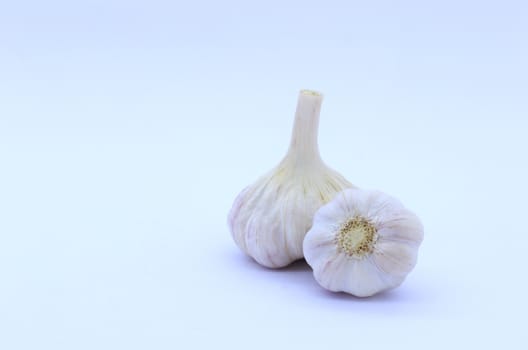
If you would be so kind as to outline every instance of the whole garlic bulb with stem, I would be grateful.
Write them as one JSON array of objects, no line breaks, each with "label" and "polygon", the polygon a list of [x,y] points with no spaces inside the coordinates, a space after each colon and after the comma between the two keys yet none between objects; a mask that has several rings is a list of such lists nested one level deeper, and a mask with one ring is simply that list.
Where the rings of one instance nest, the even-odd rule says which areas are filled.
[{"label": "whole garlic bulb with stem", "polygon": [[307,90],[301,90],[298,100],[290,147],[285,157],[275,168],[242,191],[235,200],[228,217],[228,224],[233,238],[239,248],[260,264],[270,268],[278,268],[286,266],[296,260],[303,258],[303,238],[312,225],[314,213],[343,189],[353,187],[345,178],[325,165],[319,154],[317,138],[320,112],[323,96],[318,92]]},{"label": "whole garlic bulb with stem", "polygon": [[312,267],[315,278],[322,287],[335,292],[343,291],[359,297],[366,297],[399,286],[415,265],[419,246],[423,239],[423,227],[417,216],[408,210],[396,199],[378,191],[347,189],[340,193],[329,203],[319,209],[314,217],[313,225],[305,237],[303,246],[306,261]]}]

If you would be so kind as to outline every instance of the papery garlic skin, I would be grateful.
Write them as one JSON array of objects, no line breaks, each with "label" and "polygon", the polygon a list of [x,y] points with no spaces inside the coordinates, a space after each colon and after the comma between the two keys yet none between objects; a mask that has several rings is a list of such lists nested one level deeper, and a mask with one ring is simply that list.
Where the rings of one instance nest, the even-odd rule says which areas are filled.
[{"label": "papery garlic skin", "polygon": [[305,237],[303,245],[305,259],[312,268],[316,280],[322,287],[335,292],[346,292],[359,297],[366,297],[399,286],[408,274],[415,267],[419,247],[423,239],[423,225],[415,214],[405,208],[398,200],[379,191],[347,189],[340,193],[330,202],[319,209],[314,217],[313,225]]},{"label": "papery garlic skin", "polygon": [[353,187],[353,185],[336,172],[325,165],[321,159],[318,151],[317,136],[320,110],[323,96],[315,91],[302,90],[299,95],[291,143],[287,155],[274,169],[241,192],[235,200],[228,217],[228,224],[233,238],[239,248],[263,266],[274,268],[284,267],[296,260],[303,258],[302,248],[304,236],[311,226],[314,213],[343,189]]}]

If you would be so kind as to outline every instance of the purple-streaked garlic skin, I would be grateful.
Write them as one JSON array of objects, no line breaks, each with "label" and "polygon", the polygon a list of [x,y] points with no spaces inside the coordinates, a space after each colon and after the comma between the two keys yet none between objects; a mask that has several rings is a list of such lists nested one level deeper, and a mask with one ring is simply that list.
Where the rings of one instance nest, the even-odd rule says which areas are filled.
[{"label": "purple-streaked garlic skin", "polygon": [[316,92],[303,90],[299,95],[291,143],[287,155],[274,169],[246,188],[237,196],[228,217],[228,224],[233,238],[240,249],[260,264],[270,268],[278,268],[286,266],[303,257],[303,238],[311,227],[314,214],[323,205],[328,202],[340,191],[354,186],[339,174],[325,165],[318,152],[317,135],[322,95]]},{"label": "purple-streaked garlic skin", "polygon": [[420,245],[423,241],[424,231],[423,225],[417,216],[402,205],[398,200],[379,191],[362,190],[357,189],[347,189],[336,195],[334,199],[319,209],[314,216],[313,225],[305,237],[303,245],[305,259],[312,268],[316,280],[323,287],[331,291],[348,293],[360,297],[367,297],[398,286],[402,283],[415,266]]}]

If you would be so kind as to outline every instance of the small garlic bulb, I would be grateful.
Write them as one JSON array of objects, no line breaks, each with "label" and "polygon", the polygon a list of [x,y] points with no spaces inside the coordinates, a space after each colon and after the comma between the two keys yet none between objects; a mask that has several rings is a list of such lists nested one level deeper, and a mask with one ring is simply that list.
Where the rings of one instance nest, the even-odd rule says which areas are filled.
[{"label": "small garlic bulb", "polygon": [[396,287],[402,283],[407,275],[415,266],[418,250],[423,238],[423,227],[417,216],[408,210],[396,199],[380,192],[356,189],[348,189],[340,193],[329,203],[319,209],[315,215],[312,227],[305,237],[303,245],[306,262],[313,268],[314,277],[322,287],[335,292],[343,291],[361,297],[370,296],[382,291]]},{"label": "small garlic bulb", "polygon": [[354,186],[339,174],[325,165],[319,156],[317,137],[322,95],[314,91],[302,90],[299,95],[290,147],[284,159],[272,170],[253,184],[244,189],[235,200],[228,217],[228,224],[233,238],[239,248],[260,264],[272,268],[283,267],[303,257],[302,245],[305,234],[310,229],[314,213],[343,189]]}]

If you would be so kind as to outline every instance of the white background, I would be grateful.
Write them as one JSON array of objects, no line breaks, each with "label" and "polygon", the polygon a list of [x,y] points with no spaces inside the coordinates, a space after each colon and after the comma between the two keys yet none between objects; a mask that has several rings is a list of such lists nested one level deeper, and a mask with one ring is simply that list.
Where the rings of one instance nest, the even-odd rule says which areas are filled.
[{"label": "white background", "polygon": [[[208,2],[148,1],[51,1],[0,2],[0,349],[174,349],[203,348],[262,349],[402,348],[407,349],[483,348],[525,349],[528,344],[525,324],[528,286],[526,281],[528,144],[528,7],[521,1],[325,1]],[[304,261],[275,272],[258,266],[236,249],[226,226],[226,216],[237,193],[278,162],[287,149],[298,92],[303,87],[324,92],[319,136],[321,153],[326,162],[358,186],[383,190],[397,197],[424,220],[425,236],[417,266],[400,288],[367,300],[328,292],[318,286]]]}]

